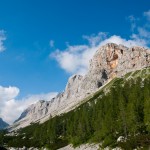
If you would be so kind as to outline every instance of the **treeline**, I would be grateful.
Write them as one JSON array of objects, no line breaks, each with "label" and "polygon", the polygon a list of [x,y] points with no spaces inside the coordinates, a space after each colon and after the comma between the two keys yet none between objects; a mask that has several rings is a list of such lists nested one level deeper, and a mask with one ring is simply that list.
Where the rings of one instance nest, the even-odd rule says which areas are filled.
[{"label": "treeline", "polygon": [[[125,81],[122,79],[117,79],[107,94],[101,91],[94,95],[90,100],[74,110],[60,116],[55,117],[42,124],[33,124],[27,127],[20,130],[19,135],[14,137],[6,136],[4,138],[4,143],[11,147],[20,147],[24,146],[29,147],[46,147],[50,149],[56,149],[64,146],[71,143],[75,146],[85,143],[89,142],[102,143],[102,147],[110,146],[113,147],[119,146],[123,148],[128,150],[133,149],[137,147],[150,145],[150,76],[143,81],[141,78],[132,79]],[[122,142],[117,143],[117,138],[122,135],[126,140]]]}]

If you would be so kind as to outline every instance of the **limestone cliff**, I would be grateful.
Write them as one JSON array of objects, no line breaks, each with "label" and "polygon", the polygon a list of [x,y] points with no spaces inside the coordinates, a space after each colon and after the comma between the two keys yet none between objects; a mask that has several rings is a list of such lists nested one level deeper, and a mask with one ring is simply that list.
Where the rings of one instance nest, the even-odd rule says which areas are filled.
[{"label": "limestone cliff", "polygon": [[115,77],[120,77],[124,75],[129,72],[141,69],[150,66],[150,50],[146,48],[140,47],[133,47],[129,48],[122,45],[118,45],[111,43],[109,43],[104,46],[100,47],[97,51],[94,56],[90,61],[89,70],[85,76],[78,75],[74,75],[70,77],[66,86],[65,91],[59,94],[55,97],[49,101],[39,101],[38,103],[31,105],[28,109],[24,111],[20,118],[12,125],[12,128],[16,128],[15,129],[26,126],[33,122],[43,122],[51,117],[55,116],[68,111],[74,108],[85,98],[90,94],[94,93],[97,90]]}]

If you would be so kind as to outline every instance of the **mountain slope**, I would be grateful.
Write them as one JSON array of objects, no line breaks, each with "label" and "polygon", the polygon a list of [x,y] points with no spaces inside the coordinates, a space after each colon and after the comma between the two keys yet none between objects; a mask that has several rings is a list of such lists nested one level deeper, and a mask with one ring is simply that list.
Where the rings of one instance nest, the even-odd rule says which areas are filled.
[{"label": "mountain slope", "polygon": [[0,118],[0,129],[3,129],[9,126],[9,124],[5,122],[4,122],[2,118]]},{"label": "mountain slope", "polygon": [[106,45],[99,48],[94,56],[90,61],[89,69],[88,73],[84,76],[78,75],[74,75],[71,77],[69,79],[64,92],[59,94],[48,102],[42,101],[40,101],[36,104],[30,106],[30,107],[22,113],[25,114],[20,117],[15,124],[13,124],[12,128],[17,129],[21,127],[25,127],[31,123],[41,121],[39,122],[43,122],[54,116],[67,112],[73,109],[81,103],[83,99],[84,99],[102,87],[116,77],[120,77],[124,75],[129,72],[142,69],[143,68],[150,66],[150,50],[146,49],[142,47],[136,47],[128,48],[122,45],[118,45],[111,43],[110,44],[106,44]]},{"label": "mountain slope", "polygon": [[[103,148],[108,146],[112,148],[115,147],[120,147],[128,150],[143,147],[147,148],[150,144],[150,78],[150,67],[128,73],[120,78],[115,78],[102,88],[95,93],[91,95],[88,99],[84,99],[82,104],[78,107],[71,111],[56,117],[50,119],[42,124],[33,124],[25,128],[19,130],[16,136],[9,137],[8,144],[10,147],[14,146],[20,147],[24,146],[31,147],[48,147],[55,150],[69,144],[73,144],[75,146],[85,143],[102,143],[98,145]],[[7,139],[7,136],[4,137]]]}]

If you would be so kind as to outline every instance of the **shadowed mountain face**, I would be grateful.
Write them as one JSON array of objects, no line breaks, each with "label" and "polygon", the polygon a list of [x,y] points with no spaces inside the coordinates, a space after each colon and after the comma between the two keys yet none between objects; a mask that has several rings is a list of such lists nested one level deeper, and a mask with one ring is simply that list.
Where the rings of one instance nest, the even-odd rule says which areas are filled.
[{"label": "shadowed mountain face", "polygon": [[2,120],[4,119],[0,118],[0,129],[3,129],[7,127],[8,125],[9,127],[9,124]]}]

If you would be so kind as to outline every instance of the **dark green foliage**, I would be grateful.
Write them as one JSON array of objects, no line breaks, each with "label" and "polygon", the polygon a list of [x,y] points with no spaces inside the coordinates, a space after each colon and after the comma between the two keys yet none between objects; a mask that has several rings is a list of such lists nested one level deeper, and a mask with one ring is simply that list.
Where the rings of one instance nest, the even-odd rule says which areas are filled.
[{"label": "dark green foliage", "polygon": [[140,135],[129,137],[128,138],[126,142],[122,142],[118,143],[119,146],[126,150],[132,150],[138,147],[142,147],[146,149],[144,150],[148,150],[150,147],[150,135],[149,134],[145,135],[140,134]]},{"label": "dark green foliage", "polygon": [[[88,142],[93,142],[98,143],[103,141],[102,147],[110,146],[113,147],[118,145],[125,149],[133,149],[139,146],[146,146],[150,145],[150,75],[143,82],[141,78],[131,79],[127,81],[120,79],[116,79],[109,90],[105,95],[103,91],[98,92],[87,102],[79,106],[78,108],[60,116],[55,117],[42,124],[33,124],[18,131],[20,136],[14,137],[8,137],[8,136],[4,138],[5,143],[9,146],[18,147],[22,147],[23,145],[27,147],[47,147],[50,149],[56,149],[64,146],[71,143],[75,146]],[[117,138],[122,135],[128,139],[126,142],[117,143]]]},{"label": "dark green foliage", "polygon": [[4,148],[4,136],[6,133],[6,131],[4,130],[0,130],[0,150],[6,150],[6,148]]}]

